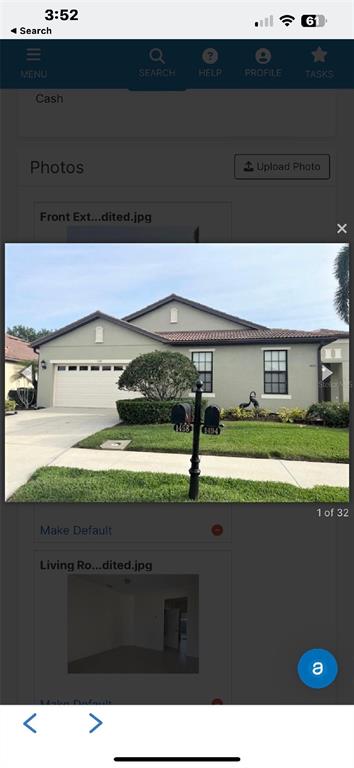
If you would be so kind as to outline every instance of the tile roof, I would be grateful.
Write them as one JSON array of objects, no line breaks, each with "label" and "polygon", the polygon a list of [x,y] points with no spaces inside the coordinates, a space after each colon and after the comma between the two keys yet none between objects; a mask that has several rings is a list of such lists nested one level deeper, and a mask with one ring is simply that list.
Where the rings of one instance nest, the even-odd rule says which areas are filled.
[{"label": "tile roof", "polygon": [[[299,342],[328,343],[337,339],[346,339],[350,337],[347,332],[323,329],[309,331],[282,329],[272,329],[262,326],[246,327],[241,329],[180,331],[150,332],[136,325],[132,325],[128,322],[96,310],[96,311],[34,342],[30,345],[35,349],[48,342],[97,319],[104,319],[112,322],[116,325],[147,337],[153,340],[172,345],[199,344],[243,344],[281,342]],[[13,339],[26,347],[28,346],[24,341],[7,336],[9,339]],[[21,357],[16,359],[35,359],[37,356],[23,358],[23,352]]]},{"label": "tile roof", "polygon": [[5,333],[5,360],[12,361],[30,361],[37,360],[38,356],[27,342],[19,338]]},{"label": "tile roof", "polygon": [[327,341],[349,337],[348,333],[341,331],[328,330],[314,331],[310,331],[283,329],[248,329],[236,330],[229,330],[180,331],[168,332],[160,332],[160,336],[167,340],[172,344],[200,343],[213,342],[211,343],[235,344],[280,341],[299,341]]}]

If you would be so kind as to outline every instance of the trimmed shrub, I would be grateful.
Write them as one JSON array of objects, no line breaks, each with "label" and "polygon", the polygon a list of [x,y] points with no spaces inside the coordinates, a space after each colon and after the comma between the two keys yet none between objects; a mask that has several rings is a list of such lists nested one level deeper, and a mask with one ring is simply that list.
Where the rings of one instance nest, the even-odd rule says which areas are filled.
[{"label": "trimmed shrub", "polygon": [[254,417],[253,411],[246,411],[238,406],[229,408],[221,409],[221,419],[237,421],[242,420],[246,420]]},{"label": "trimmed shrub", "polygon": [[10,399],[5,399],[5,412],[11,412],[15,410],[16,408],[16,403],[14,400]]},{"label": "trimmed shrub", "polygon": [[243,409],[238,406],[234,407],[221,410],[221,418],[226,420],[235,421],[246,421],[262,419],[265,420],[270,416],[271,412],[266,409],[261,408]]},{"label": "trimmed shrub", "polygon": [[281,408],[278,412],[279,420],[284,423],[305,422],[307,413],[306,409],[298,408]]},{"label": "trimmed shrub", "polygon": [[257,409],[253,408],[249,410],[245,409],[239,409],[241,410],[241,414],[239,418],[239,420],[247,421],[250,420],[255,420],[257,417]]},{"label": "trimmed shrub", "polygon": [[313,421],[317,419],[321,419],[324,425],[330,427],[345,428],[349,427],[350,414],[348,402],[340,403],[323,402],[311,405],[307,412],[306,417],[307,421]]},{"label": "trimmed shrub", "polygon": [[254,409],[254,412],[255,420],[261,420],[266,421],[270,420],[275,421],[273,420],[278,420],[278,415],[272,411],[271,410],[259,407],[259,408]]},{"label": "trimmed shrub", "polygon": [[149,400],[174,400],[183,397],[184,393],[191,391],[198,378],[198,372],[194,365],[188,357],[182,353],[162,351],[157,351],[141,355],[132,360],[119,378],[118,385],[119,389],[123,389],[138,392]]},{"label": "trimmed shrub", "polygon": [[246,410],[242,409],[238,406],[224,409],[221,409],[221,419],[232,421],[276,421],[284,423],[308,423],[312,421],[321,420],[324,426],[343,428],[349,427],[349,403],[335,403],[326,402],[313,404],[308,410],[300,408],[281,408],[275,413],[267,409],[259,408]]},{"label": "trimmed shrub", "polygon": [[234,408],[230,407],[232,408],[222,408],[220,412],[220,418],[224,420],[238,420],[240,415],[240,409],[236,407]]},{"label": "trimmed shrub", "polygon": [[[116,402],[117,411],[121,420],[128,424],[154,424],[169,423],[171,420],[171,409],[179,402],[190,403],[193,408],[194,402],[194,398],[181,398],[181,400],[149,400],[146,398],[136,398],[134,399],[120,400]],[[204,412],[208,401],[202,398],[202,415]]]}]

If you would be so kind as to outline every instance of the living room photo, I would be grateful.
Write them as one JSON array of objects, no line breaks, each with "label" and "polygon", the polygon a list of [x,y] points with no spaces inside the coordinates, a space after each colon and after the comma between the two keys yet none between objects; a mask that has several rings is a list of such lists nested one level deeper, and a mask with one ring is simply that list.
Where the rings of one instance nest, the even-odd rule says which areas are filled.
[{"label": "living room photo", "polygon": [[199,611],[198,606],[198,576],[190,575],[112,576],[79,576],[73,575],[68,577],[68,674],[189,674],[198,673],[199,642],[198,637]]},{"label": "living room photo", "polygon": [[347,502],[349,494],[349,246],[336,244],[63,244],[10,244],[6,245],[5,422],[6,501],[13,502],[258,502]]}]

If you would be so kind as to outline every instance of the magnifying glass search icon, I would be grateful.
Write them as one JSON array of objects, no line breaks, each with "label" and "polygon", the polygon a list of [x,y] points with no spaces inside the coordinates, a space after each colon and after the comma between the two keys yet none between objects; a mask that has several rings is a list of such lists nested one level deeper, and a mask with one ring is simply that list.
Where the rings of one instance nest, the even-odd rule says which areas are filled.
[{"label": "magnifying glass search icon", "polygon": [[165,64],[165,62],[162,49],[158,48],[152,48],[149,52],[149,57],[151,61],[160,63]]}]

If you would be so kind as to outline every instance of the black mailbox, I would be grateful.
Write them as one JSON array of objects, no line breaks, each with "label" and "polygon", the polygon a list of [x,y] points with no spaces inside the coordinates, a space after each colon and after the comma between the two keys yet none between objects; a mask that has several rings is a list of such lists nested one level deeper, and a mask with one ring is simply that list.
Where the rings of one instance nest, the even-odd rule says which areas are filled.
[{"label": "black mailbox", "polygon": [[208,406],[205,411],[204,418],[204,425],[202,429],[203,434],[212,435],[220,435],[222,425],[220,425],[220,408],[217,406]]},{"label": "black mailbox", "polygon": [[204,427],[219,427],[220,421],[220,408],[217,406],[211,405],[206,408],[204,418]]},{"label": "black mailbox", "polygon": [[181,403],[176,405],[172,408],[171,415],[171,422],[175,425],[188,425],[192,424],[193,417],[192,408],[191,404],[187,403]]}]

